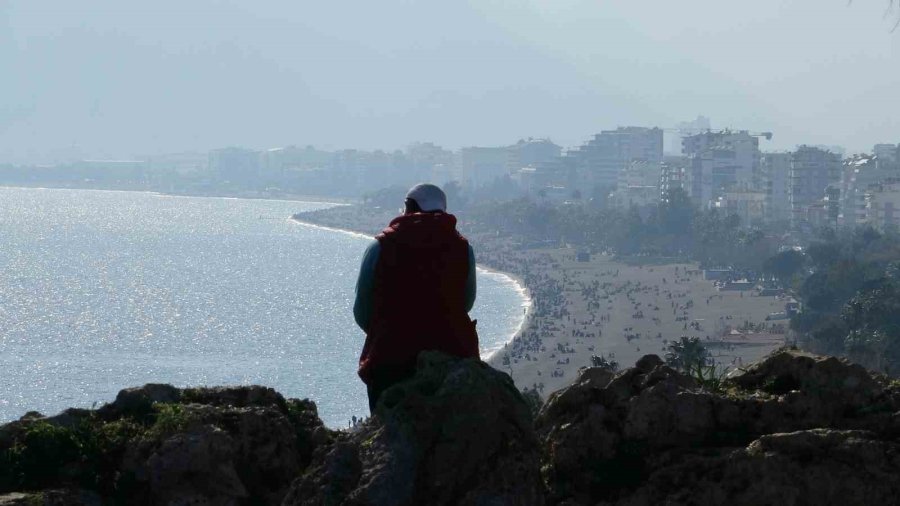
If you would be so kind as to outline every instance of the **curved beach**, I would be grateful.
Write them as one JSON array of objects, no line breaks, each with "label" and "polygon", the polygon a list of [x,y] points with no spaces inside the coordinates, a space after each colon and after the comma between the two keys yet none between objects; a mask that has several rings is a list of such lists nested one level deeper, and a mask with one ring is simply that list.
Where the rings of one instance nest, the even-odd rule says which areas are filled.
[{"label": "curved beach", "polygon": [[[529,303],[518,330],[506,344],[486,357],[487,363],[510,374],[519,388],[535,388],[544,396],[569,384],[576,376],[579,369],[591,365],[592,356],[605,356],[625,368],[647,353],[664,355],[668,344],[683,335],[702,338],[719,364],[735,367],[759,358],[784,343],[786,323],[765,321],[767,314],[784,310],[784,301],[772,296],[761,296],[754,291],[720,291],[712,281],[706,280],[696,264],[628,265],[603,254],[578,259],[574,249],[564,247],[530,248],[475,224],[460,221],[460,229],[476,247],[478,259],[484,269],[505,276],[517,284]],[[302,214],[297,220],[336,230],[377,232],[390,218],[389,214],[353,205]]]},{"label": "curved beach", "polygon": [[[523,281],[515,275],[478,264],[476,268],[479,272],[499,279],[501,283],[512,285],[522,300],[521,305],[523,313],[513,332],[502,342],[491,342],[486,347],[483,343],[482,355],[485,360],[490,361],[500,351],[506,347],[526,328],[532,305],[530,294]],[[354,229],[352,223],[345,226],[336,226],[332,223],[327,225],[305,219],[295,215],[290,220],[300,225],[318,229],[347,234],[355,237],[371,239],[382,227],[373,223],[366,227],[358,227]],[[320,214],[321,212],[303,213],[304,217],[311,214]],[[373,230],[367,233],[360,229]],[[383,224],[387,222],[378,221]]]}]

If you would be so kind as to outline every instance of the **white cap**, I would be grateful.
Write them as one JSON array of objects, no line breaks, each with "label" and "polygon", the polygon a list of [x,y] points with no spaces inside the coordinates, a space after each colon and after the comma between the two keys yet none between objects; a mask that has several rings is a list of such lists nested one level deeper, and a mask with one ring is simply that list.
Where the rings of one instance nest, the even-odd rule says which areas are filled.
[{"label": "white cap", "polygon": [[408,192],[406,198],[414,200],[423,212],[439,211],[446,212],[446,195],[438,186],[427,183],[421,183],[411,188]]}]

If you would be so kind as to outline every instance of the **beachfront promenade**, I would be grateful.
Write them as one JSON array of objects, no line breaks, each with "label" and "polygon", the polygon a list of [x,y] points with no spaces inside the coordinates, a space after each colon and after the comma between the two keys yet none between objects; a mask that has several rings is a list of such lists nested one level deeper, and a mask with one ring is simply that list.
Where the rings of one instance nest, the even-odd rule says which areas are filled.
[{"label": "beachfront promenade", "polygon": [[[491,231],[468,229],[461,223],[461,228],[475,248],[478,264],[515,276],[527,289],[533,302],[523,327],[513,340],[487,360],[491,365],[510,374],[519,388],[536,388],[544,396],[574,381],[579,368],[591,365],[591,355],[602,355],[619,363],[620,367],[631,367],[640,356],[650,353],[664,355],[666,346],[681,336],[700,337],[720,364],[735,367],[754,361],[784,343],[786,320],[766,322],[767,314],[784,310],[784,300],[771,296],[760,296],[754,291],[719,291],[712,282],[704,279],[696,264],[630,266],[603,255],[594,255],[586,262],[576,261],[576,250],[567,248],[528,249]],[[343,206],[301,215],[301,221],[373,234],[386,225],[392,216],[353,206]]]}]

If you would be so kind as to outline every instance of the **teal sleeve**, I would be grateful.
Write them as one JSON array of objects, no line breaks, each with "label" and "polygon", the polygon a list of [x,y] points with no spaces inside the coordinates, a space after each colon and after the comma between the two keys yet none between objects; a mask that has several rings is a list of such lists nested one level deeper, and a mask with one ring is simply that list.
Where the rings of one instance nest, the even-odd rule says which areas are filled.
[{"label": "teal sleeve", "polygon": [[470,244],[468,248],[469,258],[469,265],[465,297],[465,308],[466,312],[470,312],[476,299],[476,264],[474,250]]},{"label": "teal sleeve", "polygon": [[353,310],[355,320],[357,324],[362,330],[367,332],[371,316],[373,292],[373,284],[375,269],[380,253],[380,243],[376,240],[369,245],[364,253],[356,286],[355,300]]}]

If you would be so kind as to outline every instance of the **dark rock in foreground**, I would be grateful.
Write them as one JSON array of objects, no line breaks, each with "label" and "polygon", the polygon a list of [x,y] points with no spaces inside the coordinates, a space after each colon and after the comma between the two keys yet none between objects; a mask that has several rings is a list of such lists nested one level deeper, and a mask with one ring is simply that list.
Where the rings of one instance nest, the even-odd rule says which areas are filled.
[{"label": "dark rock in foreground", "polygon": [[177,389],[165,384],[122,391],[114,402],[95,411],[71,409],[51,418],[32,413],[0,428],[0,505],[198,504],[375,505],[459,504],[674,505],[745,505],[898,504],[900,483],[900,385],[841,360],[782,349],[726,381],[701,383],[672,369],[655,356],[644,356],[634,367],[616,374],[600,369],[585,369],[574,385],[552,395],[533,424],[528,407],[507,376],[476,360],[457,360],[431,353],[421,355],[416,377],[386,391],[374,417],[351,431],[331,432],[322,425],[313,402],[286,399],[268,388]]},{"label": "dark rock in foreground", "polygon": [[0,428],[0,491],[43,490],[35,497],[1,496],[0,502],[39,504],[279,504],[293,479],[306,467],[314,449],[330,440],[333,434],[323,426],[312,401],[287,399],[268,387],[252,387],[178,389],[168,385],[152,385],[120,391],[115,401],[96,410],[70,409],[54,417],[41,417],[35,413]]},{"label": "dark rock in foreground", "polygon": [[586,370],[576,384],[551,396],[538,418],[536,427],[544,445],[545,473],[552,504],[709,505],[893,504],[900,495],[900,443],[900,389],[863,369],[832,357],[819,357],[792,350],[781,350],[725,382],[719,393],[705,390],[694,380],[664,365],[657,356],[645,356],[633,368],[616,375],[597,370]]},{"label": "dark rock in foreground", "polygon": [[539,451],[530,410],[508,376],[476,360],[459,360],[435,353],[423,353],[415,377],[385,392],[376,416],[352,432],[328,431],[323,425],[312,402],[285,398],[265,387],[178,389],[168,385],[152,385],[120,391],[115,401],[95,411],[71,409],[47,419],[36,413],[0,428],[0,493],[42,489],[40,496],[0,495],[0,504],[236,504],[543,504]]},{"label": "dark rock in foreground", "polygon": [[543,504],[538,443],[534,435],[530,410],[508,375],[497,371],[477,360],[456,360],[441,354],[427,352],[420,355],[417,374],[413,379],[387,390],[378,404],[376,415],[352,433],[346,434],[316,457],[306,475],[295,483],[284,505],[350,504],[355,505],[534,505]]}]

